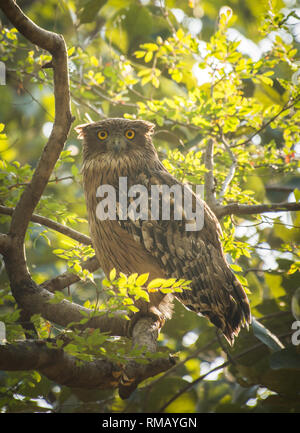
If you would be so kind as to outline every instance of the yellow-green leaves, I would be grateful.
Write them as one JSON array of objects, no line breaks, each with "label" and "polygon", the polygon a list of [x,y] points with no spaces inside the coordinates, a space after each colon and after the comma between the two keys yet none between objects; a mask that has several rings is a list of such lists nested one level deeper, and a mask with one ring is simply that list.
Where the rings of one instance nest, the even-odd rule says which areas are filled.
[{"label": "yellow-green leaves", "polygon": [[114,268],[110,271],[109,278],[112,283],[113,279],[114,281],[116,277],[116,269]]},{"label": "yellow-green leaves", "polygon": [[139,275],[136,280],[136,285],[141,286],[143,286],[147,281],[149,277],[149,273],[145,273],[140,275]]},{"label": "yellow-green leaves", "polygon": [[159,69],[155,68],[146,68],[139,71],[137,75],[141,78],[141,85],[143,86],[148,83],[151,82],[154,87],[158,88],[159,86],[159,81],[158,77],[160,76],[161,72]]},{"label": "yellow-green leaves", "polygon": [[82,267],[82,264],[89,258],[93,257],[95,253],[92,247],[87,245],[83,245],[75,242],[76,241],[69,241],[70,247],[69,249],[65,248],[66,249],[57,248],[52,251],[55,255],[67,261],[67,265],[70,272],[77,274],[81,279],[85,281],[89,280],[94,283],[94,278],[92,273]]}]

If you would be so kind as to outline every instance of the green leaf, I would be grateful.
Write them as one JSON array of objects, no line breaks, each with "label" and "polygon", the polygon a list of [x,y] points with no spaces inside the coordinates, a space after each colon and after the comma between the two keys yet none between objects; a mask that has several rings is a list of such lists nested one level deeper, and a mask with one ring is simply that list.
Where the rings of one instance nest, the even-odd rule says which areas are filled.
[{"label": "green leaf", "polygon": [[147,51],[137,50],[139,51],[135,51],[134,54],[136,58],[141,58],[145,56],[146,52]]},{"label": "green leaf", "polygon": [[59,303],[65,299],[65,295],[61,292],[57,291],[55,291],[55,293],[52,299],[49,300],[50,305],[51,304],[55,304]]},{"label": "green leaf", "polygon": [[149,277],[149,273],[145,273],[143,274],[142,274],[136,279],[135,284],[138,286],[143,286],[145,284]]},{"label": "green leaf", "polygon": [[230,264],[231,269],[236,272],[242,272],[242,268],[238,265],[234,264]]},{"label": "green leaf", "polygon": [[69,48],[67,52],[68,52],[68,56],[70,57],[74,52],[75,51],[75,47],[70,47],[72,48]]},{"label": "green leaf", "polygon": [[176,33],[176,35],[178,39],[179,40],[183,39],[184,35],[184,32],[180,27]]},{"label": "green leaf", "polygon": [[147,289],[150,289],[159,288],[164,284],[165,280],[165,279],[160,278],[156,278],[154,279],[148,284]]},{"label": "green leaf", "polygon": [[298,202],[300,201],[300,191],[297,187],[294,191],[295,200]]},{"label": "green leaf", "polygon": [[163,288],[167,288],[170,287],[176,283],[176,278],[172,278],[165,280],[165,281],[162,285],[161,287]]},{"label": "green leaf", "polygon": [[116,270],[114,267],[110,272],[109,277],[110,281],[114,281],[116,277]]},{"label": "green leaf", "polygon": [[135,283],[136,281],[136,279],[138,275],[139,274],[136,273],[129,275],[128,280],[129,281],[127,281],[129,285],[131,285]]},{"label": "green leaf", "polygon": [[152,51],[148,51],[147,54],[146,54],[144,59],[145,63],[147,63],[151,61],[153,57],[153,53]]}]

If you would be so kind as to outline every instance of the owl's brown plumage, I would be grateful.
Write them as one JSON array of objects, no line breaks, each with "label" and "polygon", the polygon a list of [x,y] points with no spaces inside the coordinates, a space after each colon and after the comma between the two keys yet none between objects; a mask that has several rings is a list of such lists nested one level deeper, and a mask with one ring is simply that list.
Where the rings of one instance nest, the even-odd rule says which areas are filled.
[{"label": "owl's brown plumage", "polygon": [[[120,177],[127,177],[128,189],[133,185],[145,185],[150,196],[151,185],[181,185],[165,168],[160,161],[151,139],[154,127],[152,123],[140,120],[131,120],[116,118],[78,126],[76,129],[83,141],[83,182],[88,213],[90,233],[99,263],[107,276],[112,268],[127,274],[149,272],[149,281],[155,278],[172,278],[191,280],[190,289],[176,294],[177,299],[190,310],[205,316],[222,331],[230,343],[241,327],[250,323],[250,309],[247,297],[241,285],[234,275],[225,259],[219,237],[221,230],[217,219],[208,206],[194,194],[192,198],[203,206],[204,224],[199,231],[186,231],[187,220],[184,214],[182,220],[174,220],[174,215],[167,221],[162,219],[154,220],[149,213],[149,219],[101,220],[96,217],[96,208],[99,200],[96,196],[97,188],[101,185],[111,185],[118,191]],[[142,312],[152,312],[164,319],[171,317],[172,303],[172,296],[159,293],[150,293],[150,303],[140,302],[138,306]],[[152,206],[149,199],[149,212]]]}]

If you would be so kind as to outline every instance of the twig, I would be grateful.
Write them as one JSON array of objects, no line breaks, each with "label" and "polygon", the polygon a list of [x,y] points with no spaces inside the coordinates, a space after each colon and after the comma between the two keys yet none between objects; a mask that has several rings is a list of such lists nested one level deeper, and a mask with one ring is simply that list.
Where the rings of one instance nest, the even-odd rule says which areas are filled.
[{"label": "twig", "polygon": [[264,213],[273,212],[278,212],[285,211],[283,212],[292,211],[300,211],[300,203],[292,202],[284,202],[282,203],[261,204],[255,205],[247,205],[236,203],[231,204],[223,206],[218,206],[215,212],[217,217],[221,218],[227,215],[247,215]]},{"label": "twig", "polygon": [[[215,367],[206,373],[184,387],[180,390],[168,401],[158,410],[158,413],[162,413],[169,405],[184,393],[188,391],[197,384],[203,380],[210,374],[214,372],[224,368],[231,364],[230,363],[229,361],[225,361],[224,363],[220,365]],[[231,358],[233,362],[241,358],[246,355],[250,352],[259,348],[260,347],[264,346],[264,344],[262,343],[258,343],[250,348],[235,356]]]},{"label": "twig", "polygon": [[222,186],[220,194],[220,199],[224,198],[225,193],[231,182],[234,177],[237,166],[237,160],[235,156],[227,142],[222,132],[221,134],[221,139],[224,146],[226,150],[229,155],[232,162],[229,172]]},{"label": "twig", "polygon": [[214,344],[218,341],[217,337],[213,339],[203,347],[197,349],[192,353],[184,359],[182,361],[178,362],[161,376],[147,385],[148,389],[152,388],[158,381],[160,381],[177,369],[183,365],[190,360],[198,357],[201,352],[205,352],[207,350]]},{"label": "twig", "polygon": [[300,95],[299,95],[289,104],[290,103],[285,104],[281,110],[274,116],[268,121],[265,123],[257,130],[247,139],[241,143],[236,144],[231,146],[231,148],[241,146],[243,146],[247,144],[251,141],[254,136],[260,133],[266,128],[273,122],[284,112],[288,110],[294,106],[300,99]]},{"label": "twig", "polygon": [[[65,272],[58,276],[46,281],[41,284],[42,287],[53,293],[57,291],[61,291],[65,288],[81,280],[79,276],[73,273],[69,272]],[[96,256],[90,258],[80,264],[83,270],[87,270],[90,272],[95,272],[100,266]]]},{"label": "twig", "polygon": [[217,366],[194,381],[190,383],[177,392],[174,396],[163,405],[158,411],[158,413],[162,413],[169,405],[184,393],[191,389],[194,386],[203,380],[210,374],[229,365],[230,363],[231,362],[227,361],[225,362],[219,366]]},{"label": "twig", "polygon": [[209,206],[214,210],[217,206],[217,202],[215,193],[214,176],[213,171],[214,163],[213,159],[214,145],[213,139],[209,139],[208,142],[206,149],[204,161],[207,171],[205,174],[205,183],[204,188],[205,186],[206,201]]},{"label": "twig", "polygon": [[273,269],[269,269],[253,268],[250,268],[243,270],[244,275],[245,274],[249,272],[255,272],[260,273],[258,272],[265,273],[280,274],[284,274],[288,272],[288,270],[284,271],[284,270]]},{"label": "twig", "polygon": [[293,192],[296,187],[284,185],[266,185],[265,188],[268,191],[285,192],[289,192],[287,193]]},{"label": "twig", "polygon": [[[40,215],[36,214],[32,214],[31,219],[29,219],[33,222],[38,223],[58,232],[63,234],[83,244],[87,245],[91,245],[92,243],[91,239],[87,236],[69,227],[63,225],[55,221]],[[0,214],[3,214],[13,216],[14,210],[16,209],[0,205]]]}]

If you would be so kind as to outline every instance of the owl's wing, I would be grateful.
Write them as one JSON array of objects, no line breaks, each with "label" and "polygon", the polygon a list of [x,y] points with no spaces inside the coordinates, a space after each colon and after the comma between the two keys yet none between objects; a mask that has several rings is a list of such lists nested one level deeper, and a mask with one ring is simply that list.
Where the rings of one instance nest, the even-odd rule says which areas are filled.
[{"label": "owl's wing", "polygon": [[[154,172],[141,174],[133,183],[143,185],[148,190],[148,201],[145,207],[148,214],[148,219],[135,219],[129,212],[129,217],[125,220],[120,220],[119,224],[135,238],[149,253],[155,257],[168,276],[179,279],[192,280],[190,286],[192,290],[185,290],[181,293],[176,294],[177,299],[189,309],[197,313],[208,317],[213,324],[220,328],[229,342],[233,343],[234,335],[238,334],[240,327],[250,323],[250,309],[247,297],[243,288],[228,265],[223,252],[220,240],[221,229],[217,219],[206,203],[192,193],[194,211],[197,205],[203,220],[203,227],[195,231],[187,231],[187,224],[191,222],[191,218],[182,212],[182,208],[178,210],[178,203],[171,199],[170,220],[163,220],[160,213],[158,220],[153,219],[153,190],[154,185],[166,185],[170,187],[177,185],[183,188],[185,187],[166,171],[162,169]],[[166,204],[163,200],[164,195],[162,194],[159,206],[161,213]],[[182,215],[182,219],[174,220],[174,208]]]}]

